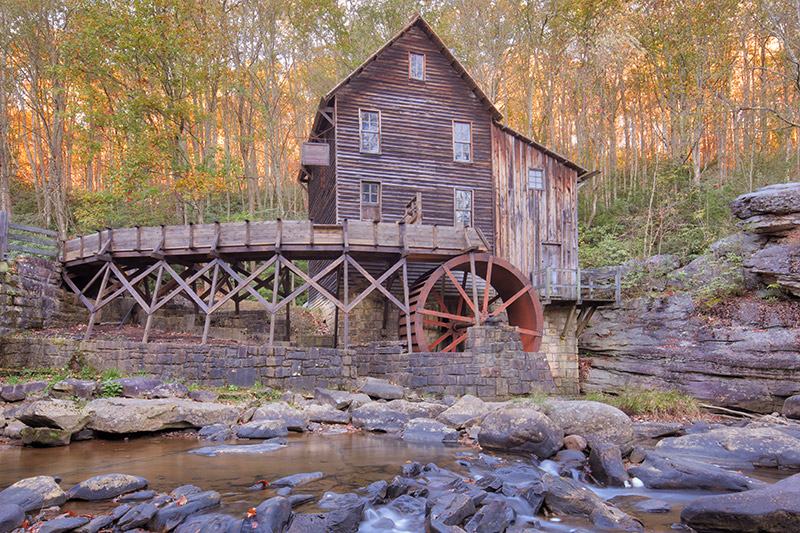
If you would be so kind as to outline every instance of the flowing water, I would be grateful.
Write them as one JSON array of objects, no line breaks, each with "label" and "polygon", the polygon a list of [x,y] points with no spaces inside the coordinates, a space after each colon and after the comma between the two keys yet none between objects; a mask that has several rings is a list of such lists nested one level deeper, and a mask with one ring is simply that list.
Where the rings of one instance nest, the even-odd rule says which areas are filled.
[{"label": "flowing water", "polygon": [[[16,446],[0,446],[0,489],[23,478],[39,475],[59,476],[65,489],[92,476],[110,473],[125,473],[148,478],[150,489],[167,492],[182,484],[193,484],[205,490],[216,490],[222,495],[222,508],[214,511],[238,516],[275,494],[272,490],[249,490],[260,480],[273,480],[296,473],[321,471],[326,474],[323,479],[295,489],[293,493],[314,495],[317,502],[325,491],[348,492],[382,479],[391,480],[405,462],[432,463],[465,476],[481,476],[458,460],[478,452],[473,448],[412,444],[389,436],[356,434],[329,435],[301,434],[290,435],[288,446],[267,455],[222,455],[211,457],[187,453],[193,449],[216,444],[198,440],[192,435],[163,435],[121,440],[89,440],[58,448],[24,448]],[[659,491],[642,488],[618,489],[591,488],[605,500],[623,494],[636,494],[669,502],[673,509],[668,513],[650,514],[642,513],[635,515],[645,524],[647,531],[662,532],[673,531],[672,524],[679,521],[680,510],[685,503],[698,496],[712,493],[704,491]],[[570,531],[578,527],[593,531],[593,526],[587,521],[566,518],[542,522],[541,529],[556,531]],[[74,512],[95,514],[108,512],[117,504],[103,503],[69,502],[64,508]],[[774,471],[765,470],[749,473],[770,482],[784,476]],[[316,510],[312,503],[297,510],[303,512]],[[369,531],[368,521],[361,530]],[[547,461],[542,466],[549,469]]]}]

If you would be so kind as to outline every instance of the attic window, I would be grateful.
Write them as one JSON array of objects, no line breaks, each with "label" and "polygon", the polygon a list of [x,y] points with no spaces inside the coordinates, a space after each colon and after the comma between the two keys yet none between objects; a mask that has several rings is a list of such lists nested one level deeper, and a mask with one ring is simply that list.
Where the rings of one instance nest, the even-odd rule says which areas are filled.
[{"label": "attic window", "polygon": [[454,161],[461,162],[471,162],[471,122],[465,122],[453,121],[453,145]]},{"label": "attic window", "polygon": [[380,153],[380,112],[371,110],[360,110],[360,151],[363,153]]},{"label": "attic window", "polygon": [[425,80],[425,55],[417,53],[411,52],[409,54],[409,78],[417,80]]},{"label": "attic window", "polygon": [[530,168],[528,172],[528,190],[542,190],[544,187],[544,168]]}]

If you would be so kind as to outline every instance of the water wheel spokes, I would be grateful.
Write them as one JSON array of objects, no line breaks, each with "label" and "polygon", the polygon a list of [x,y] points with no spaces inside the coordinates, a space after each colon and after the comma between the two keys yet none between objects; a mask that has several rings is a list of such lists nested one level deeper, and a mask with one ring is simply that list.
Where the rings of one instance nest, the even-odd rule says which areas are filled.
[{"label": "water wheel spokes", "polygon": [[406,331],[405,320],[401,320],[400,333],[403,338],[411,337],[413,349],[417,351],[453,352],[462,350],[469,326],[498,321],[502,317],[507,317],[508,323],[519,328],[524,351],[538,351],[541,342],[542,312],[538,298],[530,283],[518,269],[503,259],[489,254],[463,255],[452,259],[419,278],[410,291],[411,331]]}]

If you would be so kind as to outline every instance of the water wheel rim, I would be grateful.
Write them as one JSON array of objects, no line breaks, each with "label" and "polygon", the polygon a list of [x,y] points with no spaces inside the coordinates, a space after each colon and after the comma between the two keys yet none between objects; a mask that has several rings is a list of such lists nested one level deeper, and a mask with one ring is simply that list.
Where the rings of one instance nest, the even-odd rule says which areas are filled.
[{"label": "water wheel rim", "polygon": [[[520,270],[504,259],[487,253],[473,254],[472,259],[475,265],[475,274],[486,282],[481,295],[478,296],[478,303],[473,300],[453,277],[453,272],[471,272],[472,268],[469,254],[458,256],[449,260],[437,268],[430,271],[414,284],[417,294],[411,307],[412,345],[415,351],[429,351],[447,341],[446,335],[442,335],[432,344],[427,344],[424,329],[426,321],[434,321],[438,318],[447,319],[453,322],[474,323],[476,314],[481,325],[490,317],[496,316],[503,311],[507,312],[509,325],[518,326],[524,352],[535,352],[539,350],[542,336],[543,314],[540,301],[531,284]],[[473,312],[471,317],[450,312],[440,295],[433,289],[443,276],[447,276],[456,287],[461,297]],[[452,340],[442,351],[454,351],[466,336],[466,329],[462,335],[451,334]],[[504,303],[490,313],[489,286],[495,291]],[[436,311],[425,308],[430,295],[439,296],[439,304],[445,311]],[[424,277],[424,284],[420,286]]]}]

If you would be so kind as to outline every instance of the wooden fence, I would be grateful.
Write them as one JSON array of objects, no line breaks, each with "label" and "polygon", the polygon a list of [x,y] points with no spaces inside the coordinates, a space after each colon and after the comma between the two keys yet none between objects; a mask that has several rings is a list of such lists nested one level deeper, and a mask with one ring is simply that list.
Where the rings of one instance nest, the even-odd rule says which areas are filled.
[{"label": "wooden fence", "polygon": [[560,300],[567,301],[606,301],[619,303],[621,299],[621,269],[617,267],[601,274],[594,271],[582,271],[578,269],[561,269],[549,267],[531,273],[531,282],[544,303]]},{"label": "wooden fence", "polygon": [[50,230],[10,222],[8,212],[0,210],[0,260],[6,260],[9,252],[18,252],[22,254],[35,255],[56,259],[59,254],[59,244],[57,232]]}]

